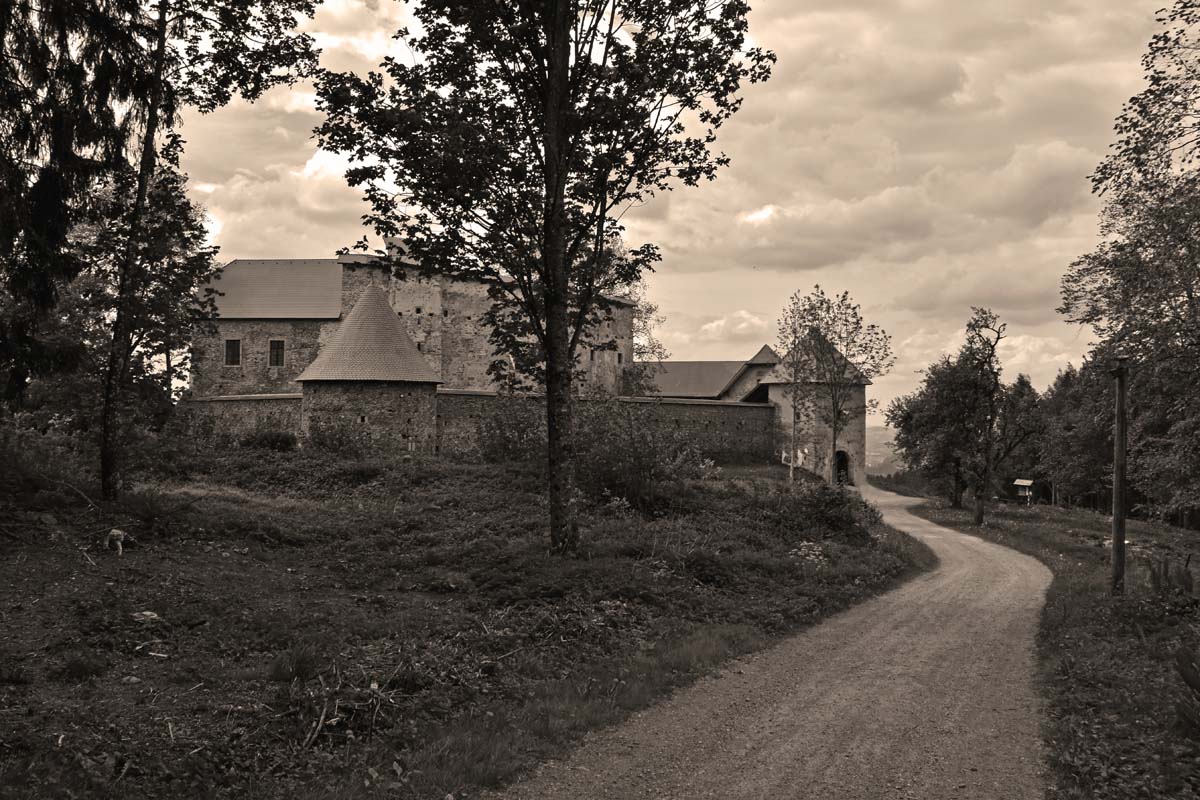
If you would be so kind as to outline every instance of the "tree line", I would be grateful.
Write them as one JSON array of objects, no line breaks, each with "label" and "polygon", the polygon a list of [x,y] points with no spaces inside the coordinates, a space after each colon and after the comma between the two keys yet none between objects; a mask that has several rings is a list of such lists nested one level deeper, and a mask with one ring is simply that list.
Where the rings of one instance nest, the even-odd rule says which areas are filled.
[{"label": "tree line", "polygon": [[[1023,375],[1007,387],[992,380],[961,354],[929,366],[921,389],[892,405],[888,418],[897,431],[897,450],[907,465],[930,476],[947,496],[960,502],[964,487],[985,498],[1016,474],[1042,480],[1053,502],[1106,508],[1111,498],[1114,393],[1111,371],[1118,356],[1129,364],[1129,485],[1134,511],[1194,526],[1200,503],[1200,295],[1200,63],[1200,0],[1178,0],[1159,14],[1160,26],[1142,59],[1146,87],[1127,102],[1115,123],[1116,140],[1091,178],[1093,191],[1104,200],[1099,222],[1102,243],[1070,265],[1062,279],[1060,312],[1070,321],[1091,328],[1096,340],[1080,366],[1066,366],[1043,393],[1034,392]],[[1008,452],[1003,439],[1021,438]],[[961,379],[967,382],[962,394],[954,388]]]}]

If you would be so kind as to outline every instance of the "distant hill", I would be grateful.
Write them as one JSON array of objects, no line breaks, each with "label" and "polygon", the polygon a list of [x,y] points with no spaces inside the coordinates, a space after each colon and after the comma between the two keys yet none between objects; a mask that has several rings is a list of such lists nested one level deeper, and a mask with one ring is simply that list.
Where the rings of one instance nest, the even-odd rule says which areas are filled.
[{"label": "distant hill", "polygon": [[903,468],[891,448],[894,439],[894,431],[888,427],[881,425],[867,426],[866,435],[866,470],[868,474],[891,474]]}]

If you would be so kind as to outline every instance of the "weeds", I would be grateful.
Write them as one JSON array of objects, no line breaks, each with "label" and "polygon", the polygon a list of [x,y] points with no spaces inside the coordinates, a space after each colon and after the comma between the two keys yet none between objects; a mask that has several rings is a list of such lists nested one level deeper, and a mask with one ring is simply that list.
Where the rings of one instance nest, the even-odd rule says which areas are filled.
[{"label": "weeds", "polygon": [[[75,549],[24,545],[16,556],[30,561],[0,589],[5,610],[36,594],[41,601],[5,618],[6,646],[20,647],[27,683],[0,689],[9,706],[36,709],[0,734],[0,782],[44,795],[78,776],[77,795],[305,798],[348,796],[442,797],[502,784],[542,759],[562,753],[581,733],[618,720],[736,656],[866,598],[920,568],[920,546],[879,526],[872,510],[851,496],[814,486],[789,490],[749,469],[683,478],[649,511],[611,494],[580,505],[584,544],[574,558],[547,553],[539,465],[476,465],[427,460],[391,463],[305,449],[291,452],[234,448],[197,454],[182,485],[143,487],[125,511],[173,533],[170,540],[150,536],[122,559],[97,557],[91,565]],[[103,680],[46,684],[66,653],[103,653]],[[100,513],[74,503],[58,516],[65,536],[85,542]],[[152,631],[131,616],[148,609],[156,614]],[[61,746],[41,734],[48,729],[71,731]],[[63,649],[42,651],[46,628]]]}]

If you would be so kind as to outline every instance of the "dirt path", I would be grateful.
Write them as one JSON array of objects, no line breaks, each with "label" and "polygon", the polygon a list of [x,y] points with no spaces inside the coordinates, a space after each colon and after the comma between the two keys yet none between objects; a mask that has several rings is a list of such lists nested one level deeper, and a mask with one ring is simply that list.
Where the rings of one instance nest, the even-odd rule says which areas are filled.
[{"label": "dirt path", "polygon": [[1031,557],[926,522],[906,510],[913,500],[868,489],[868,497],[882,509],[888,522],[924,540],[942,560],[938,569],[763,652],[731,664],[721,675],[703,680],[615,728],[592,735],[565,761],[552,763],[506,793],[503,798],[577,800],[609,798],[872,800],[878,798],[1036,800],[1043,795],[1038,703],[1032,687],[1034,631],[1051,572]]}]

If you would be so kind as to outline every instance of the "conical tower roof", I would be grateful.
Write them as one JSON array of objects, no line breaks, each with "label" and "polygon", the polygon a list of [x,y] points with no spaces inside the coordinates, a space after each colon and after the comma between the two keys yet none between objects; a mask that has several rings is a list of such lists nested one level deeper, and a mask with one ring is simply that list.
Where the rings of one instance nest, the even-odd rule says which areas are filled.
[{"label": "conical tower roof", "polygon": [[351,311],[321,350],[317,357],[296,380],[301,381],[377,381],[441,383],[440,379],[424,358],[391,307],[384,290],[376,285],[363,290]]}]

